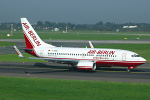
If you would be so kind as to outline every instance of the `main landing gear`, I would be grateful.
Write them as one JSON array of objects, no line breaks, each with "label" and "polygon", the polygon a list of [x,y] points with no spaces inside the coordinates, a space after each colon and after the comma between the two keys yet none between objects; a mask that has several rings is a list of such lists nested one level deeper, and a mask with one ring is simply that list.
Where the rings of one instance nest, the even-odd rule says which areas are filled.
[{"label": "main landing gear", "polygon": [[136,68],[136,66],[130,66],[132,67],[128,67],[127,71],[130,72],[130,70]]},{"label": "main landing gear", "polygon": [[78,70],[76,66],[73,64],[68,64],[69,67],[69,65],[73,66],[69,69],[72,71],[73,71],[73,72]]}]

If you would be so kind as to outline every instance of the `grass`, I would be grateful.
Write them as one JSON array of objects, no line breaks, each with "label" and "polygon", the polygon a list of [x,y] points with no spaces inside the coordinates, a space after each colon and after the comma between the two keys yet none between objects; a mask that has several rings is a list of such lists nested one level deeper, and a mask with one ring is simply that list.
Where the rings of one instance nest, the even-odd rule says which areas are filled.
[{"label": "grass", "polygon": [[15,43],[9,42],[1,42],[0,40],[0,47],[9,46],[15,45]]},{"label": "grass", "polygon": [[[53,39],[57,39],[70,40],[123,40],[124,38],[131,39],[138,39],[136,38],[145,39],[150,39],[150,36],[146,36],[140,35],[142,36],[137,35],[139,36],[133,35],[127,35],[113,34],[73,34],[69,33],[65,34],[61,33],[63,34],[59,33],[54,33],[56,34],[42,34],[39,36],[43,39],[51,39],[49,38]],[[46,36],[48,37],[45,37]]]},{"label": "grass", "polygon": [[[136,38],[145,39],[150,39],[150,36],[138,35],[131,35],[134,34],[150,34],[150,32],[106,32],[90,31],[68,31],[68,33],[67,34],[60,32],[62,31],[57,32],[45,31],[37,31],[38,35],[42,38],[40,39],[51,39],[49,38],[53,39],[72,40],[123,40],[124,38],[131,39],[138,39]],[[14,32],[13,36],[9,37],[7,37],[7,34],[10,34],[10,31],[0,31],[0,39],[24,39],[23,33],[22,31],[18,31]],[[116,34],[99,34],[101,33],[118,33]],[[94,33],[100,33],[98,34],[92,34]]]},{"label": "grass", "polygon": [[[4,61],[17,62],[45,62],[45,60],[39,60],[26,58],[21,58],[17,56],[19,55],[15,54],[6,54],[4,55],[0,55],[0,61]],[[23,53],[23,56],[28,57],[33,57],[33,56],[26,53]]]},{"label": "grass", "polygon": [[150,84],[134,83],[129,83],[113,82],[109,82],[89,81],[69,80],[51,79],[31,78],[20,78],[4,77],[0,77],[1,82],[0,83],[0,99],[3,100],[29,100],[121,100],[119,99],[124,100],[149,100],[150,98]]}]

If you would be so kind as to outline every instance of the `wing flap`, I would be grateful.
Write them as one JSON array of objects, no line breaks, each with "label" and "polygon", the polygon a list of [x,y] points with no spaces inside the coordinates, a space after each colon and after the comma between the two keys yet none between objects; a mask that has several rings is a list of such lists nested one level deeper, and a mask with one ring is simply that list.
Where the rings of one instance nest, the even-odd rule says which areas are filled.
[{"label": "wing flap", "polygon": [[28,57],[30,59],[35,59],[44,60],[52,62],[61,63],[72,63],[76,64],[80,61],[79,60],[65,59],[61,59],[47,58],[40,58]]}]

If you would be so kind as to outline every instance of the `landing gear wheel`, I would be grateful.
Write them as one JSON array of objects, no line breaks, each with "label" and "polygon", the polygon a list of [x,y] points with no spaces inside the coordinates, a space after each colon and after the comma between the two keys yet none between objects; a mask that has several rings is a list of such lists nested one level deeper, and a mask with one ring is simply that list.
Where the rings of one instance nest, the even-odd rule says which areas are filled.
[{"label": "landing gear wheel", "polygon": [[71,70],[71,71],[75,72],[73,71],[77,71],[77,68],[76,67],[72,67]]},{"label": "landing gear wheel", "polygon": [[127,69],[127,72],[130,72],[130,69]]}]

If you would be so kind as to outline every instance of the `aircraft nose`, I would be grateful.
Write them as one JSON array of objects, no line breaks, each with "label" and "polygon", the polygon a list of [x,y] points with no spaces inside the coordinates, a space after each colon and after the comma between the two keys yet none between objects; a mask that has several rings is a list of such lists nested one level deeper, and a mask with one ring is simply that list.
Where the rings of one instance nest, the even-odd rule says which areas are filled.
[{"label": "aircraft nose", "polygon": [[147,60],[141,57],[140,61],[143,61],[145,64],[146,61]]}]

